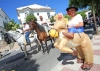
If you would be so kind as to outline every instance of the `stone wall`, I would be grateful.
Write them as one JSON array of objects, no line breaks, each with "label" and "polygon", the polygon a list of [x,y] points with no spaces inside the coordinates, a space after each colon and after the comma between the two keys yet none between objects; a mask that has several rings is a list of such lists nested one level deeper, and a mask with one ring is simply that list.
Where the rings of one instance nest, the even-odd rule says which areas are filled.
[{"label": "stone wall", "polygon": [[3,40],[1,41],[0,42],[0,52],[5,52],[5,50],[15,50],[20,49],[20,47],[17,42],[9,44],[8,44]]},{"label": "stone wall", "polygon": [[8,45],[4,40],[0,40],[0,49],[6,47]]}]

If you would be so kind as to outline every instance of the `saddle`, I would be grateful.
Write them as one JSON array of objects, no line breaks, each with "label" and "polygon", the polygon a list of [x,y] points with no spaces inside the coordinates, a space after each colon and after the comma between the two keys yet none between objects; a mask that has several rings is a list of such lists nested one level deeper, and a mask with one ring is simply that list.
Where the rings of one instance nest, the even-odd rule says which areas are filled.
[{"label": "saddle", "polygon": [[49,26],[43,26],[46,32],[47,36],[49,36],[49,32],[48,31],[50,30]]}]

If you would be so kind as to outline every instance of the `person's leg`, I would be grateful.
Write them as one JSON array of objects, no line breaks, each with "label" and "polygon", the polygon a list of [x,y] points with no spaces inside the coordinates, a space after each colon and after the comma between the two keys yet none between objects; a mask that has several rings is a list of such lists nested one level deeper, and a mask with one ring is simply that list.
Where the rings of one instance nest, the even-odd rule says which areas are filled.
[{"label": "person's leg", "polygon": [[92,45],[90,39],[86,34],[85,37],[82,43],[81,42],[81,47],[84,54],[84,64],[82,65],[82,69],[91,69],[91,68],[93,65],[93,54]]},{"label": "person's leg", "polygon": [[26,32],[25,35],[26,40],[29,44],[30,40],[29,38],[30,32]]},{"label": "person's leg", "polygon": [[84,57],[83,50],[82,52],[81,46],[77,46],[79,47],[76,47],[77,53],[77,63],[83,63],[84,61]]},{"label": "person's leg", "polygon": [[49,36],[49,32],[48,34],[49,29],[48,28],[50,27],[44,26],[43,26],[48,36]]}]

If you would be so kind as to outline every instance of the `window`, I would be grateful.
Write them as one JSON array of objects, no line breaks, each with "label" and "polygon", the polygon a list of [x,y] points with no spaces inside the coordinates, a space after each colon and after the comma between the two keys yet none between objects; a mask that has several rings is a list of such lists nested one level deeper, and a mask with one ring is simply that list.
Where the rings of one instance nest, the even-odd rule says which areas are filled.
[{"label": "window", "polygon": [[48,18],[50,18],[50,13],[47,13]]},{"label": "window", "polygon": [[28,13],[29,12],[25,12],[25,17],[27,17]]},{"label": "window", "polygon": [[39,13],[36,14],[39,15]]},{"label": "window", "polygon": [[25,13],[25,16],[26,18],[29,13],[27,10]]},{"label": "window", "polygon": [[7,17],[4,18],[7,19]]},{"label": "window", "polygon": [[92,12],[87,13],[90,15],[91,13]]}]

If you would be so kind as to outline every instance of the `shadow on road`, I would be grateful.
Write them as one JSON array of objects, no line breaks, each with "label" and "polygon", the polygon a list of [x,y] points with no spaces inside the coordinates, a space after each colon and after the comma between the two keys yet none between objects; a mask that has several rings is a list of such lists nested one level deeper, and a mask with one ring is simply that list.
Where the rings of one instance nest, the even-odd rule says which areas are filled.
[{"label": "shadow on road", "polygon": [[48,45],[48,49],[50,53],[50,50],[55,48],[54,45],[54,43],[50,43],[52,44]]},{"label": "shadow on road", "polygon": [[32,49],[28,50],[28,53],[29,55],[36,54],[42,49],[39,47],[39,51],[38,52],[37,48],[38,50],[37,45],[31,46],[31,48]]},{"label": "shadow on road", "polygon": [[0,60],[0,71],[4,70],[9,71],[13,70],[18,71],[38,71],[40,65],[36,63],[36,59],[32,59],[32,60],[28,58],[27,60],[24,60],[24,53],[23,52],[19,52],[21,53],[16,53],[18,54],[14,55],[2,60]]},{"label": "shadow on road", "polygon": [[[11,55],[7,56],[3,57],[5,58],[0,59],[0,71],[4,70],[9,71],[13,70],[18,71],[38,71],[39,70],[39,66],[41,66],[37,63],[35,62],[38,60],[34,59],[31,60],[33,54],[37,54],[38,52],[35,50],[37,49],[36,46],[32,46],[32,49],[28,49],[28,58],[29,59],[25,60],[24,59],[25,56],[23,52],[16,52],[18,53],[14,52],[17,53],[10,56]],[[48,45],[49,52],[52,48],[52,44]],[[44,45],[44,47],[45,47],[45,46]]]},{"label": "shadow on road", "polygon": [[76,57],[71,54],[67,53],[60,53],[60,56],[57,58],[59,62],[60,61],[62,60],[62,64],[64,65],[69,64],[74,64],[74,62],[72,61],[66,61],[68,60],[72,60],[76,58]]}]

